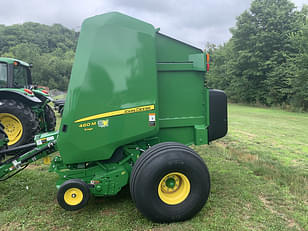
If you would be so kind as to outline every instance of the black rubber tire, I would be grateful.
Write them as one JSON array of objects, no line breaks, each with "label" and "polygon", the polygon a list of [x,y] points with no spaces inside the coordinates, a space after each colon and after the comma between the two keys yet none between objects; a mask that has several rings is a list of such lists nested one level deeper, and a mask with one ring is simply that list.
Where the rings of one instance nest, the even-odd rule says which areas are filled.
[{"label": "black rubber tire", "polygon": [[34,137],[39,131],[39,122],[34,112],[32,111],[31,111],[30,107],[21,102],[11,99],[1,99],[0,102],[0,114],[2,113],[6,113],[11,114],[18,118],[22,125],[23,131],[23,133],[21,137],[15,144],[7,146],[10,148],[11,147],[15,147],[33,142]]},{"label": "black rubber tire", "polygon": [[[3,144],[1,145],[0,146],[0,151],[5,150],[3,149],[7,149],[6,141],[4,140],[7,140],[8,137],[4,130],[4,126],[0,123],[0,144]],[[0,165],[1,163],[1,162],[4,158],[5,160],[5,154],[0,154]]]},{"label": "black rubber tire", "polygon": [[64,107],[63,105],[59,111],[61,118],[63,115],[63,113]]},{"label": "black rubber tire", "polygon": [[46,123],[47,125],[47,130],[50,131],[54,131],[56,126],[56,118],[55,113],[52,108],[48,105],[46,105],[44,109]]},{"label": "black rubber tire", "polygon": [[8,137],[4,130],[4,127],[0,121],[0,140],[3,140],[8,138]]},{"label": "black rubber tire", "polygon": [[[79,179],[72,179],[64,182],[60,187],[57,194],[57,200],[60,206],[64,209],[69,211],[73,211],[78,210],[84,207],[88,202],[90,198],[90,191],[88,185],[83,181]],[[81,202],[79,204],[75,205],[70,205],[65,202],[64,197],[65,192],[72,188],[76,188],[80,189],[83,194],[83,198]]]},{"label": "black rubber tire", "polygon": [[[207,168],[202,158],[194,151],[185,145],[173,142],[167,142],[155,145],[144,152],[136,162],[131,173],[130,186],[131,196],[139,211],[146,217],[155,222],[173,222],[186,220],[192,217],[201,210],[209,197],[210,189],[210,176]],[[158,189],[159,183],[164,176],[172,172],[177,172],[181,173],[187,177],[190,183],[190,193],[184,201],[175,205],[171,205],[167,204],[161,200],[158,194]]]}]

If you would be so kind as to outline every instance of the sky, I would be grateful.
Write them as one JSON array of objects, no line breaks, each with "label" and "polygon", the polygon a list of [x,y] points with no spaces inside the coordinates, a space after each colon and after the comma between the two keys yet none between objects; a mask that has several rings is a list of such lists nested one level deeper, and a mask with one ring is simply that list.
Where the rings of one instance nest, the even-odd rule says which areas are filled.
[{"label": "sky", "polygon": [[[207,43],[212,43],[219,45],[229,40],[231,36],[229,29],[235,26],[237,16],[241,15],[244,11],[250,7],[251,0],[48,0],[26,0],[13,0],[15,1],[0,0],[0,24],[10,25],[14,24],[18,24],[30,21],[51,25],[55,23],[61,24],[71,29],[79,31],[82,21],[86,18],[96,15],[112,11],[117,11],[150,23],[156,27],[161,28],[160,32],[203,49]],[[291,0],[300,10],[303,4],[308,4],[308,0]]]}]

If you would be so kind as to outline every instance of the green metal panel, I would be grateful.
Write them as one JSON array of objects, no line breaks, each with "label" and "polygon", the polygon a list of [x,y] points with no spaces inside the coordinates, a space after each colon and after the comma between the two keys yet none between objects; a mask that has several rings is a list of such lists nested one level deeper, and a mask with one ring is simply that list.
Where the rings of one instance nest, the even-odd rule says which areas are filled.
[{"label": "green metal panel", "polygon": [[202,54],[202,50],[193,46],[192,46],[165,35],[158,32],[156,34],[156,42],[157,62],[187,62],[188,60],[188,56],[194,54]]},{"label": "green metal panel", "polygon": [[208,89],[204,87],[205,67],[205,58],[203,52],[199,49],[161,34],[157,32],[156,42],[158,75],[159,109],[159,118],[160,126],[159,137],[160,141],[174,141],[186,144],[204,144],[208,143],[208,136],[207,128],[209,124],[208,103]]},{"label": "green metal panel", "polygon": [[153,26],[149,24],[119,13],[110,13],[86,19],[82,26],[76,52],[75,60],[69,85],[58,141],[58,145],[64,163],[75,163],[109,159],[117,147],[157,134],[159,126],[156,122],[155,126],[149,123],[149,113],[157,113],[158,109],[157,98],[157,72],[156,67],[155,30]]},{"label": "green metal panel", "polygon": [[202,73],[194,72],[183,71],[179,72],[164,72],[160,72],[158,77],[159,81],[159,85],[158,90],[159,90],[160,108],[160,121],[184,118],[189,120],[194,119],[201,119],[204,124],[205,118],[205,95],[203,83],[204,79]]}]

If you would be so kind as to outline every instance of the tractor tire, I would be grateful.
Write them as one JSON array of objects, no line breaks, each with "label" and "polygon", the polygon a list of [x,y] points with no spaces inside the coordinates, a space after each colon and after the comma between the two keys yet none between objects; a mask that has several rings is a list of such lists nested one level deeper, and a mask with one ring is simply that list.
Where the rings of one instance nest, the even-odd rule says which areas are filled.
[{"label": "tractor tire", "polygon": [[30,107],[21,102],[11,99],[0,99],[0,121],[5,128],[4,130],[8,136],[9,140],[8,147],[15,147],[26,144],[34,142],[33,140],[35,135],[39,132],[39,123],[35,115],[31,110]]},{"label": "tractor tire", "polygon": [[73,211],[78,210],[82,208],[88,203],[90,196],[90,191],[88,185],[83,181],[79,179],[72,179],[66,181],[61,185],[59,190],[57,194],[57,200],[60,206],[64,209],[69,211]]},{"label": "tractor tire", "polygon": [[56,118],[55,113],[52,108],[48,105],[46,105],[44,109],[45,117],[47,128],[48,131],[54,131],[56,126]]},{"label": "tractor tire", "polygon": [[[7,149],[7,141],[8,137],[6,133],[4,131],[4,127],[0,122],[0,151],[5,150],[3,149]],[[1,162],[4,158],[5,160],[5,154],[3,153],[1,154],[0,152],[0,164],[1,166]]]},{"label": "tractor tire", "polygon": [[64,106],[62,106],[59,111],[61,118],[63,115]]},{"label": "tractor tire", "polygon": [[130,184],[130,189],[132,198],[140,212],[149,219],[155,222],[170,222],[183,221],[192,217],[201,210],[209,197],[210,187],[210,178],[208,170],[202,158],[194,151],[185,145],[173,142],[168,142],[155,145],[144,152],[136,162],[131,173]]}]

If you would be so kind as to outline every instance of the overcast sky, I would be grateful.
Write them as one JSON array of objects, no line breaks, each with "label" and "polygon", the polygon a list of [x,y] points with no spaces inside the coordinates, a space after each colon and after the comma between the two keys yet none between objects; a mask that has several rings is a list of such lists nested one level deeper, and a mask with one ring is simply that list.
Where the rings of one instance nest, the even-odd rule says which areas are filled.
[{"label": "overcast sky", "polygon": [[[117,11],[148,22],[152,24],[156,27],[160,27],[162,32],[178,39],[199,47],[204,49],[206,42],[221,44],[227,41],[231,36],[229,29],[235,25],[236,17],[240,15],[244,10],[248,9],[252,0],[48,0],[13,0],[15,1],[0,0],[0,24],[9,25],[31,21],[51,25],[55,23],[59,23],[67,27],[72,28],[78,31],[83,20],[88,17],[112,11]],[[308,4],[308,0],[292,0],[300,10],[304,3]]]}]

